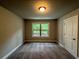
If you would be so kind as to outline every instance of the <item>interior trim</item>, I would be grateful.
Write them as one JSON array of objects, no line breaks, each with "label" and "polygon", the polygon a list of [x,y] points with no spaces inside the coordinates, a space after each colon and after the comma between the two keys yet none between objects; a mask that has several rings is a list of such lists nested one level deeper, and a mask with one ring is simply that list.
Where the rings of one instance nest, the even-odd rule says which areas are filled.
[{"label": "interior trim", "polygon": [[14,52],[21,46],[23,45],[21,44],[19,45],[10,52],[0,59],[7,59],[8,55],[9,56]]},{"label": "interior trim", "polygon": [[60,46],[64,48],[64,45],[60,43],[58,43]]}]

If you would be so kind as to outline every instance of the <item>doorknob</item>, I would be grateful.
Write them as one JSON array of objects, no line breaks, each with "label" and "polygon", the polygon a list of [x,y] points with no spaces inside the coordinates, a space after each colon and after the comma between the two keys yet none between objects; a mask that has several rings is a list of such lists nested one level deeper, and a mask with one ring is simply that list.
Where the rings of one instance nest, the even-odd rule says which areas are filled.
[{"label": "doorknob", "polygon": [[73,40],[76,40],[74,37]]}]

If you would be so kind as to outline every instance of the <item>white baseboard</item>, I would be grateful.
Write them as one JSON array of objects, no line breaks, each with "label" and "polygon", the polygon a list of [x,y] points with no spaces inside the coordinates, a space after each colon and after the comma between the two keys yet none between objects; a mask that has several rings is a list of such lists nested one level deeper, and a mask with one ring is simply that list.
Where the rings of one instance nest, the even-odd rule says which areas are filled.
[{"label": "white baseboard", "polygon": [[8,55],[9,56],[21,46],[23,44],[21,44],[19,45],[10,52],[0,59],[7,59]]},{"label": "white baseboard", "polygon": [[61,43],[57,43],[62,47],[64,47]]},{"label": "white baseboard", "polygon": [[25,42],[57,42],[57,40],[41,40],[43,41],[39,40],[25,40]]},{"label": "white baseboard", "polygon": [[77,59],[79,59],[79,57],[75,56],[74,56],[72,52],[70,52],[70,50],[65,48],[61,43],[58,43],[60,46],[64,48],[70,53]]}]

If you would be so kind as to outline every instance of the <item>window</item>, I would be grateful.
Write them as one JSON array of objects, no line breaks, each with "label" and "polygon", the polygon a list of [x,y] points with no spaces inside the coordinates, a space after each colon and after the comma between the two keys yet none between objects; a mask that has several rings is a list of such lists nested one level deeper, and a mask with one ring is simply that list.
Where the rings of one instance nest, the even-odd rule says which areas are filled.
[{"label": "window", "polygon": [[32,37],[48,37],[49,31],[49,24],[47,23],[42,24],[34,23],[32,25]]}]

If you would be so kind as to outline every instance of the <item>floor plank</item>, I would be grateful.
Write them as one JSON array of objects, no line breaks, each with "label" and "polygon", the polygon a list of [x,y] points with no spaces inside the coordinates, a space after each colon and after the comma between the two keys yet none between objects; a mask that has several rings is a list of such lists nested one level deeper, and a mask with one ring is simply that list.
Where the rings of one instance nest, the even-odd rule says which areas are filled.
[{"label": "floor plank", "polygon": [[10,56],[6,59],[75,59],[70,53],[63,48],[58,45],[59,44],[51,43],[29,43],[22,46],[22,47],[15,52]]}]

